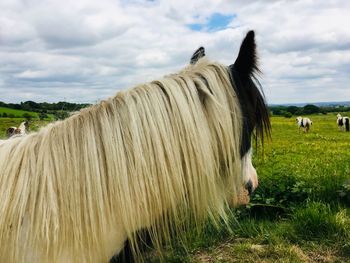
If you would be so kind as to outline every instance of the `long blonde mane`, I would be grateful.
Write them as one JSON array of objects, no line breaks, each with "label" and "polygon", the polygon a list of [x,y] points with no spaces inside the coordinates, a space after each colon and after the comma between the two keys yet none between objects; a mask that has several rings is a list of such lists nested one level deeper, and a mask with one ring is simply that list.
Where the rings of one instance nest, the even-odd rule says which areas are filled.
[{"label": "long blonde mane", "polygon": [[184,219],[189,217],[199,225],[208,215],[215,219],[226,216],[227,203],[235,204],[242,185],[241,163],[239,151],[242,123],[239,103],[231,85],[227,67],[201,59],[197,64],[186,68],[181,72],[147,84],[143,84],[127,91],[120,92],[114,97],[81,111],[68,119],[51,124],[36,133],[4,142],[0,146],[0,262],[30,262],[23,256],[30,254],[40,262],[56,262],[65,254],[70,256],[73,262],[107,262],[112,252],[103,245],[110,228],[126,232],[127,237],[133,242],[135,231],[143,227],[152,228],[151,234],[155,243],[179,229]]}]

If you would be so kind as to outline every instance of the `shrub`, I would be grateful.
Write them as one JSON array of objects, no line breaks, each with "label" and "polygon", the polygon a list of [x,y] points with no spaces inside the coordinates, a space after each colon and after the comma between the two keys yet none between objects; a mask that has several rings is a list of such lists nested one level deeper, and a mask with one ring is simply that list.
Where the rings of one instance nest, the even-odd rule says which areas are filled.
[{"label": "shrub", "polygon": [[45,120],[43,119],[48,118],[48,115],[46,113],[42,112],[41,111],[38,115],[40,120]]},{"label": "shrub", "polygon": [[24,119],[25,118],[26,120],[30,120],[34,117],[32,115],[28,113],[25,113],[22,115]]},{"label": "shrub", "polygon": [[59,110],[61,111],[56,111],[54,114],[56,120],[62,120],[68,117],[69,117],[69,113],[67,111]]},{"label": "shrub", "polygon": [[300,109],[296,106],[289,106],[288,108],[287,106],[287,110],[286,108],[287,112],[288,112],[292,114],[296,114],[299,110]]},{"label": "shrub", "polygon": [[283,116],[287,118],[291,118],[292,117],[292,113],[288,112],[285,112]]},{"label": "shrub", "polygon": [[310,104],[306,105],[303,108],[303,112],[304,114],[308,114],[319,113],[320,112],[320,108],[314,105]]},{"label": "shrub", "polygon": [[262,217],[271,219],[284,217],[291,212],[294,207],[306,202],[312,192],[309,184],[284,170],[276,170],[267,177],[259,177],[259,186],[251,199],[251,203],[244,208],[238,210],[238,214],[243,217],[249,215],[260,218]]},{"label": "shrub", "polygon": [[311,190],[307,184],[303,181],[299,180],[294,176],[290,174],[286,173],[282,176],[278,172],[272,174],[267,178],[261,178],[260,182],[255,195],[253,197],[253,201],[266,202],[264,203],[269,204],[282,205],[286,207],[290,207],[293,204],[302,202],[306,200]]}]

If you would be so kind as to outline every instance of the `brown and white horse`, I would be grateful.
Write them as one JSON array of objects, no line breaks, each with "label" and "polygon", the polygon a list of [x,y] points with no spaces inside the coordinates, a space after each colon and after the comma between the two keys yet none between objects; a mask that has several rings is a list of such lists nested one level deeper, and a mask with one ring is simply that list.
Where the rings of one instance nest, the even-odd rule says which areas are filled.
[{"label": "brown and white horse", "polygon": [[14,136],[21,136],[26,135],[29,129],[29,123],[28,121],[24,121],[19,125],[18,129],[17,127],[11,127],[6,130],[6,134],[8,138],[10,138]]}]

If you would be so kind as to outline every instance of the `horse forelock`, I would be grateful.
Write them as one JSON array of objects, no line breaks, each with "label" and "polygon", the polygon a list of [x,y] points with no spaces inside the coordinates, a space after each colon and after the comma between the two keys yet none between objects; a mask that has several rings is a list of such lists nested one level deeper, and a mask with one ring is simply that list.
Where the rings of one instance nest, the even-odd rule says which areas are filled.
[{"label": "horse forelock", "polygon": [[[197,64],[187,68],[181,72],[147,84],[140,85],[130,90],[121,92],[100,104],[84,109],[78,114],[43,128],[38,132],[1,145],[0,174],[0,196],[1,200],[0,237],[0,259],[11,258],[21,260],[26,251],[35,251],[41,262],[57,261],[61,254],[71,255],[74,262],[84,259],[88,262],[107,260],[111,256],[110,243],[107,237],[109,230],[118,226],[118,234],[128,236],[137,251],[134,232],[143,227],[152,227],[152,237],[155,244],[161,244],[158,240],[182,229],[183,218],[190,215],[199,226],[209,213],[215,219],[226,216],[227,195],[234,204],[242,186],[240,148],[242,129],[242,115],[239,101],[231,84],[228,67],[201,59]],[[17,158],[9,158],[15,152]],[[21,223],[25,219],[27,229]],[[23,241],[18,247],[18,239]]]}]

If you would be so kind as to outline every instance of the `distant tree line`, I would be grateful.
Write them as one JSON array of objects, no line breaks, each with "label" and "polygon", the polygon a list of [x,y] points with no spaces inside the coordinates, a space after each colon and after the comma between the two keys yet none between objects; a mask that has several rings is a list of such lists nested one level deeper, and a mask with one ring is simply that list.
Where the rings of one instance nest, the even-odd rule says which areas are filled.
[{"label": "distant tree line", "polygon": [[[37,112],[40,120],[44,119],[48,117],[47,113],[48,114],[53,114],[56,119],[64,119],[68,117],[70,112],[74,112],[86,107],[90,106],[90,104],[84,103],[82,104],[65,102],[49,103],[45,102],[41,103],[37,103],[33,101],[28,101],[22,102],[18,104],[1,102],[0,100],[0,107],[5,107],[13,109],[28,111]],[[312,104],[308,104],[302,107],[294,106],[269,106],[270,111],[272,115],[291,117],[297,115],[322,114],[326,114],[329,112],[350,112],[350,106],[323,106],[319,107]],[[13,114],[5,113],[1,113],[2,117],[11,117],[9,118],[18,117]],[[34,118],[28,113],[24,113],[22,117],[29,119]]]},{"label": "distant tree line", "polygon": [[330,112],[349,112],[350,110],[350,106],[325,106],[319,107],[315,105],[311,104],[309,104],[302,107],[292,106],[270,106],[269,108],[272,115],[291,117],[294,115],[300,115],[319,114],[326,114]]},{"label": "distant tree line", "polygon": [[0,100],[0,107],[4,107],[21,110],[37,112],[41,112],[48,113],[50,112],[63,110],[66,111],[77,111],[90,105],[85,103],[83,104],[71,103],[67,102],[49,103],[45,102],[41,103],[37,103],[33,101],[28,101],[22,102],[18,104],[1,102]]}]

